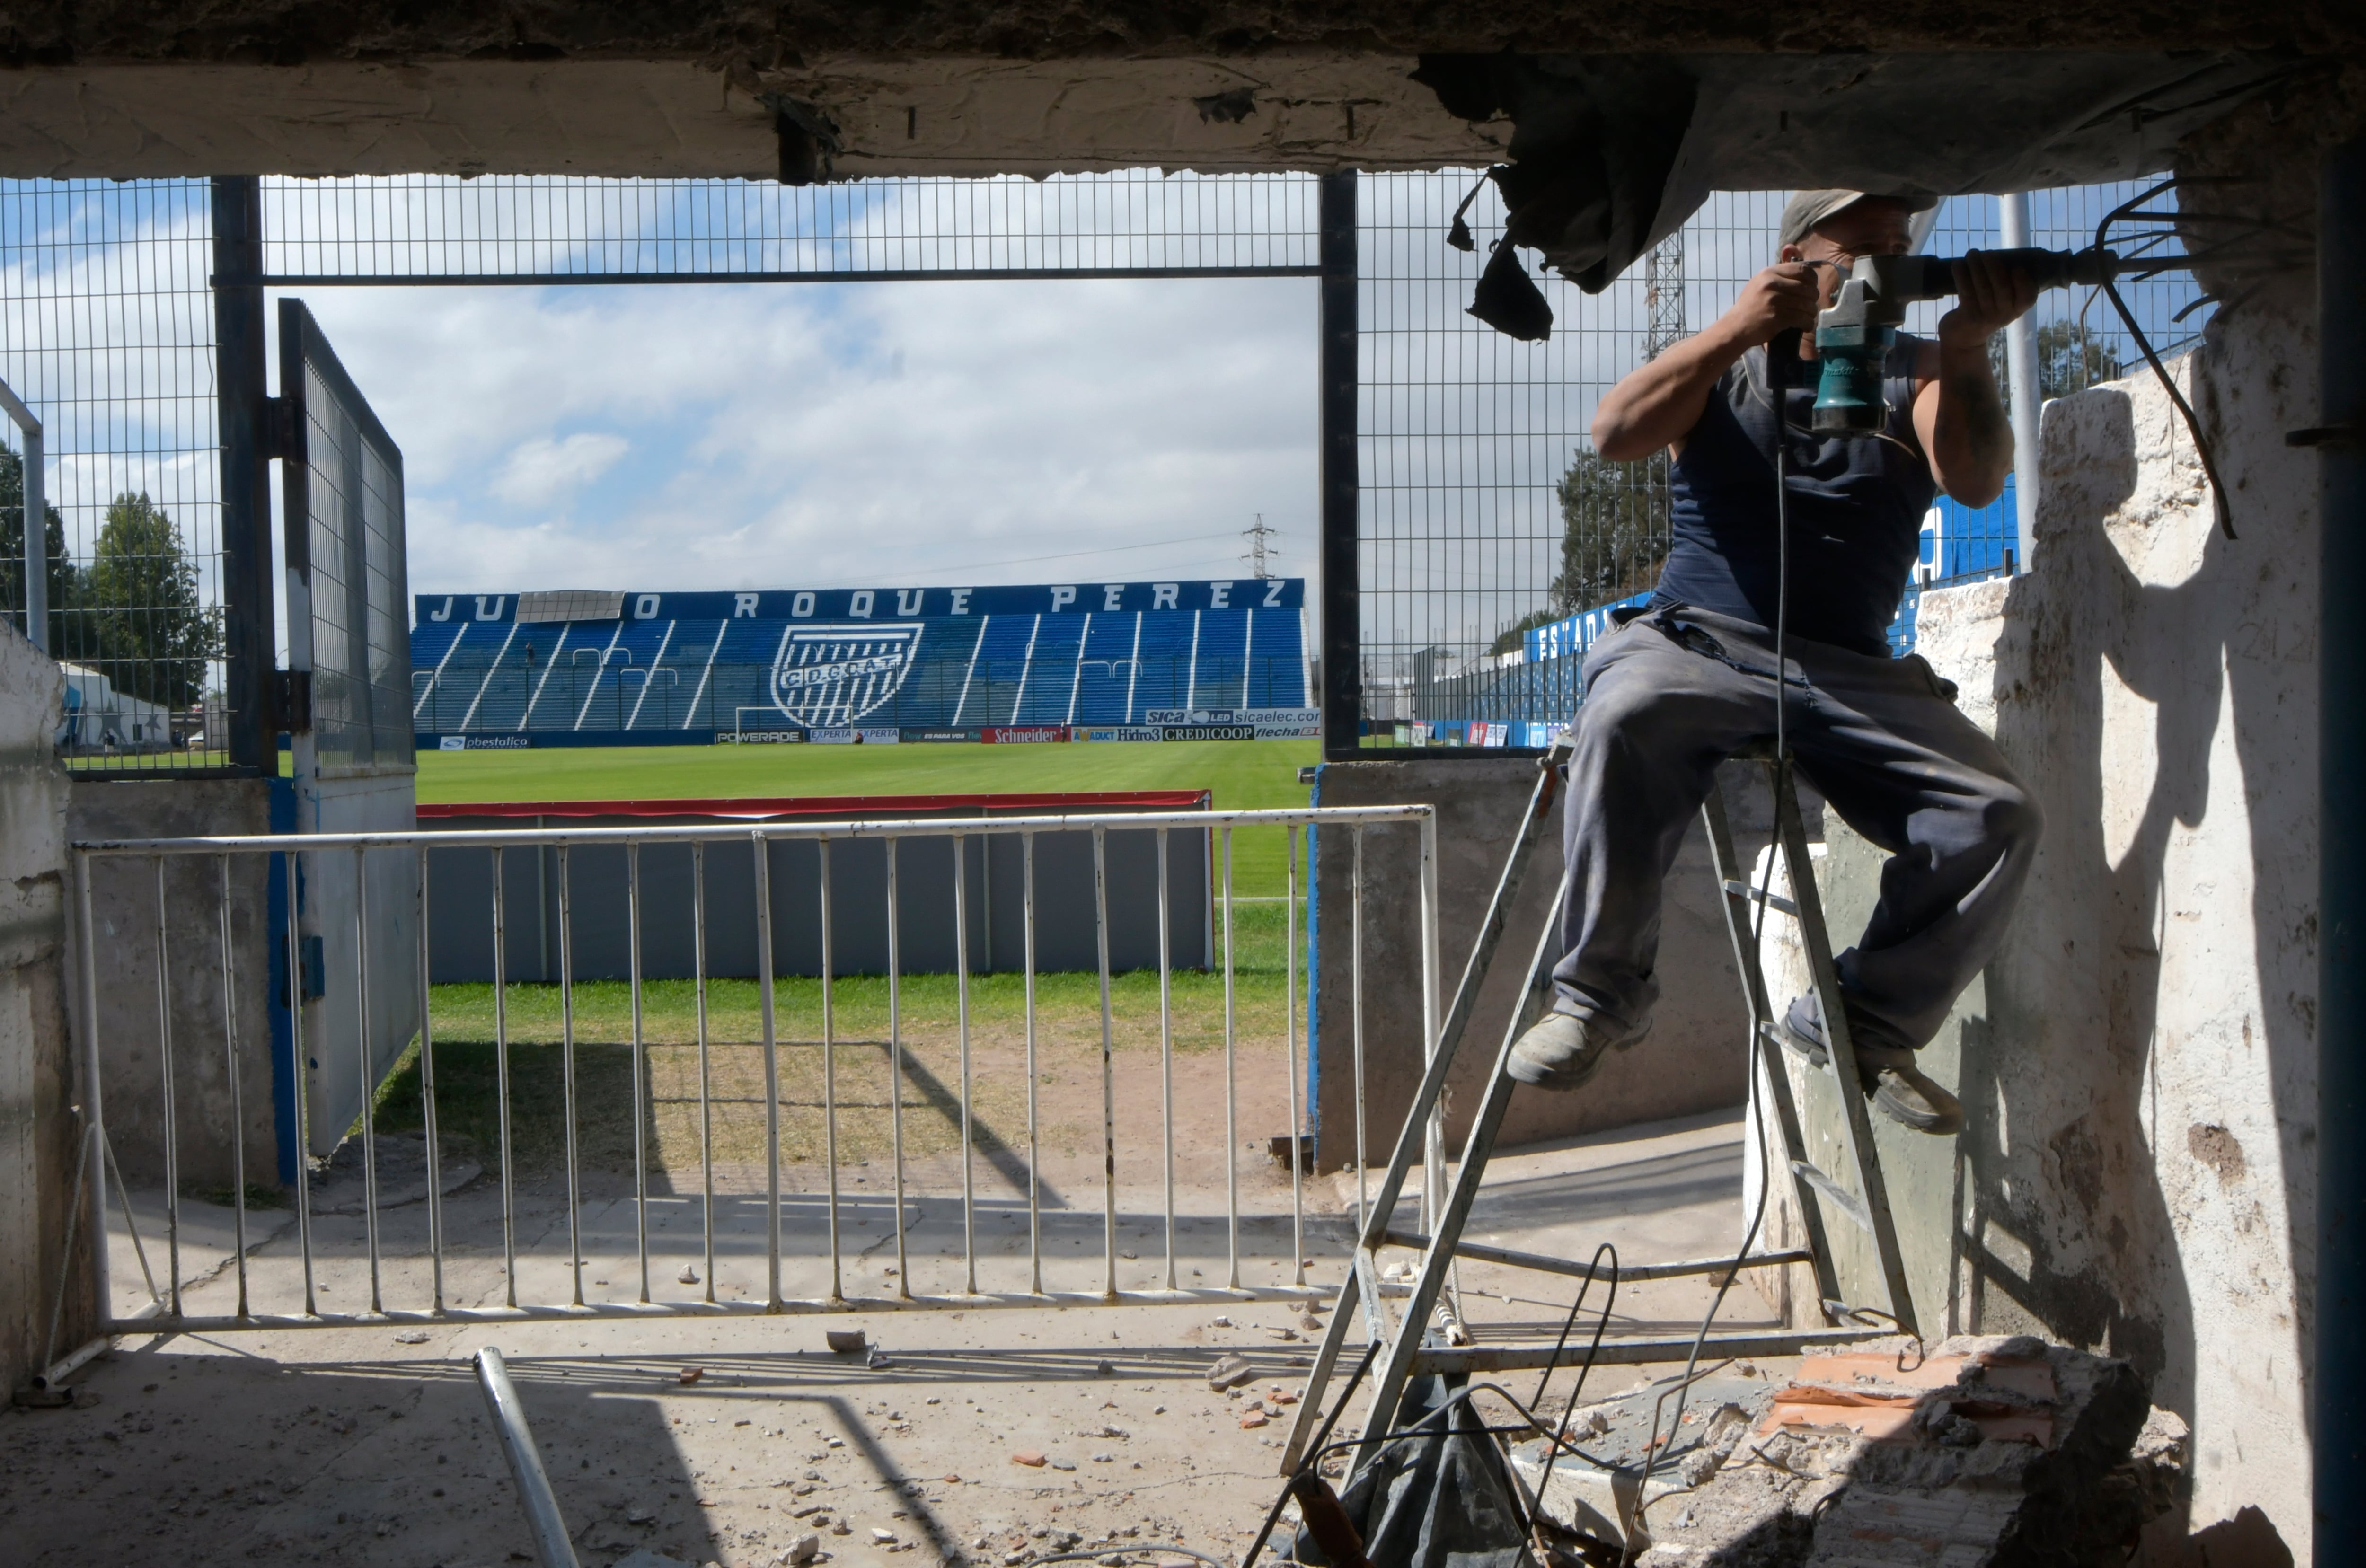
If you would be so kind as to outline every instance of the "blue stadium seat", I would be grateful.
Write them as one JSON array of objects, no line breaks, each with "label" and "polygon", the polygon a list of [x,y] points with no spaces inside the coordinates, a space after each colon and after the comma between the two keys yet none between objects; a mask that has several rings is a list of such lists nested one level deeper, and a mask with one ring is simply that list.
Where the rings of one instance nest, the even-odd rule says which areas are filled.
[{"label": "blue stadium seat", "polygon": [[414,716],[422,733],[689,733],[847,724],[933,728],[1140,724],[1150,709],[1307,706],[1301,583],[1261,583],[1119,584],[1054,588],[637,595],[623,618],[558,622],[467,618],[471,604],[501,616],[513,596],[422,598],[412,637]]}]

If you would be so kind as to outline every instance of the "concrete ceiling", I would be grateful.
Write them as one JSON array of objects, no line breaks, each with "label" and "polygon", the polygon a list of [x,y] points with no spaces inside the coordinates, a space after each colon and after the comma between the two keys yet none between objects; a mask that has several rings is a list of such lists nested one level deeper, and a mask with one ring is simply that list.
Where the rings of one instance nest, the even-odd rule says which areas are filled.
[{"label": "concrete ceiling", "polygon": [[276,174],[513,173],[769,177],[777,168],[772,95],[815,106],[840,130],[839,175],[1023,173],[1132,165],[1225,169],[1472,165],[1502,158],[1511,124],[1459,118],[1410,76],[1425,52],[1675,53],[1764,60],[1771,82],[1797,68],[1828,81],[1836,57],[1937,51],[2124,52],[2158,62],[2172,51],[2274,52],[2285,58],[2366,54],[2366,10],[2350,0],[2297,0],[2272,7],[2219,0],[1918,1],[1852,7],[1520,0],[1485,6],[1387,0],[1146,5],[1065,0],[909,0],[901,4],[389,4],[383,0],[187,0],[161,4],[37,0],[1,11],[0,175],[58,177]]}]

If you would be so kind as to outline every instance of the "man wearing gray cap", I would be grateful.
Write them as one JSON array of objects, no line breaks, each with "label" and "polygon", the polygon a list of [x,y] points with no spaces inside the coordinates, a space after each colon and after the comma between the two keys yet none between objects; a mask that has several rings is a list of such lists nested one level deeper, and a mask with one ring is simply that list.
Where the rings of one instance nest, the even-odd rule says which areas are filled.
[{"label": "man wearing gray cap", "polygon": [[[1522,1083],[1569,1090],[1590,1079],[1606,1052],[1643,1039],[1657,996],[1661,886],[1721,759],[1775,734],[1777,693],[1797,766],[1844,821],[1890,853],[1871,922],[1837,964],[1861,1077],[1880,1110],[1903,1125],[1942,1135],[1960,1128],[1961,1105],[1914,1065],[1955,998],[1994,953],[2041,832],[2038,810],[1989,738],[1954,706],[1954,691],[1918,656],[1891,659],[1885,637],[1919,554],[1921,519],[1940,491],[1972,508],[1996,500],[2012,466],[2013,440],[1988,356],[1989,338],[2030,307],[2036,288],[2025,272],[1974,252],[1959,267],[1958,301],[1929,341],[1902,334],[1883,370],[1887,424],[1871,436],[1811,434],[1812,365],[1770,380],[1769,341],[1812,327],[1858,255],[1909,252],[1910,217],[1932,199],[1816,189],[1794,196],[1782,219],[1780,261],[1755,275],[1722,318],[1625,378],[1598,405],[1592,434],[1603,457],[1629,462],[1668,449],[1673,539],[1653,598],[1588,653],[1565,804],[1564,852],[1573,868],[1553,1011],[1515,1043],[1508,1070]],[[1794,1000],[1782,1021],[1787,1044],[1813,1057],[1825,1048],[1813,996]],[[1778,448],[1789,539],[1786,573],[1777,499]],[[1777,621],[1784,626],[1781,686],[1775,681]]]}]

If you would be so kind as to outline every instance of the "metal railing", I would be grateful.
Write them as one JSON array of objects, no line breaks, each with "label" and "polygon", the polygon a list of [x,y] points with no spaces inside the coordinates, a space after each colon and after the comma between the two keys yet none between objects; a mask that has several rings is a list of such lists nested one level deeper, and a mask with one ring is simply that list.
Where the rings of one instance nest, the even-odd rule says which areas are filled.
[{"label": "metal railing", "polygon": [[[1357,871],[1352,926],[1360,932],[1367,829],[1411,829],[1417,840],[1425,1039],[1438,1027],[1436,832],[1433,807],[1421,806],[957,819],[891,818],[725,828],[550,829],[426,834],[424,831],[78,842],[73,847],[85,1099],[93,1144],[106,1149],[94,871],[106,863],[146,863],[154,872],[156,1047],[129,1059],[153,1063],[160,1100],[167,1277],[137,1313],[115,1316],[101,1247],[97,1298],[109,1305],[108,1331],[1307,1299],[1305,1162],[1293,1146],[1289,1160],[1289,1280],[1286,1284],[1244,1283],[1237,1068],[1244,1058],[1236,1008],[1234,836],[1238,830],[1287,829],[1282,1051],[1288,1123],[1295,1145],[1306,1128],[1298,848],[1308,829],[1339,829]],[[294,1160],[294,1231],[300,1266],[300,1310],[257,1310],[252,1279],[249,1172],[239,1075],[241,953],[232,927],[241,857],[268,856],[270,890],[284,922],[285,965],[274,961],[275,1005],[287,1009],[287,1060],[319,1068],[305,1032],[343,1011],[365,1091],[352,1128],[359,1141],[364,1282],[344,1272],[336,1293],[366,1290],[367,1307],[358,1312],[322,1311],[328,1264],[316,1244],[312,1160]],[[1089,834],[1098,943],[1101,1282],[1098,1291],[1046,1286],[1039,1083],[1035,842],[1042,835]],[[500,1305],[463,1305],[446,1290],[446,1261],[461,1253],[485,1261],[490,1247],[456,1247],[447,1221],[427,957],[430,856],[481,849],[492,855],[493,1046],[498,1075]],[[623,849],[632,951],[633,1300],[588,1300],[573,943],[569,939],[569,856],[573,851]],[[968,877],[960,874],[967,840],[1016,835],[1023,847],[1026,1231],[1024,1289],[982,1289],[976,1182]],[[961,1290],[915,1292],[904,1108],[908,1062],[896,846],[920,840],[950,840],[955,867],[949,914],[954,928],[961,1231]],[[568,1301],[522,1301],[517,1150],[513,1136],[513,1035],[504,971],[502,850],[548,849],[556,854]],[[883,841],[896,1281],[894,1294],[861,1295],[849,1291],[845,1212],[857,1201],[840,1190],[840,1037],[834,992],[852,976],[834,974],[832,905],[847,878],[832,876],[831,848]],[[693,863],[689,918],[696,948],[696,1109],[703,1293],[668,1301],[652,1290],[649,1041],[644,1028],[642,852],[687,847]],[[1188,1287],[1178,1276],[1175,1003],[1168,894],[1169,833],[1211,834],[1222,932],[1225,1281]],[[763,1251],[761,1298],[720,1299],[705,857],[711,850],[752,853],[764,1108]],[[216,946],[227,1066],[232,1255],[216,1268],[235,1273],[237,1309],[229,1314],[186,1311],[183,1252],[182,1175],[191,1167],[175,1104],[173,950],[197,922],[168,913],[166,869],[176,861],[213,862],[214,919],[198,938]],[[1107,840],[1110,832],[1155,834],[1157,888],[1160,1190],[1164,1199],[1164,1285],[1121,1290],[1119,1155]],[[772,847],[813,844],[818,858],[818,974],[824,1189],[817,1229],[826,1228],[827,1290],[798,1297],[783,1289],[783,1043],[776,983],[775,929],[783,919],[772,887]],[[373,859],[414,863],[416,900],[390,912],[415,925],[419,1025],[414,1038],[426,1169],[424,1254],[389,1249],[381,1224],[376,1099],[396,1053],[372,1035],[374,970],[411,967],[408,954],[373,941],[373,920],[394,924],[384,903],[374,913],[366,873]],[[308,886],[317,890],[337,857],[350,857],[354,887],[365,893],[337,916],[353,943],[350,995],[316,978],[301,927]],[[1363,1031],[1360,945],[1346,1033],[1356,1043],[1353,1066],[1360,1122]],[[422,1303],[389,1305],[388,1273],[426,1265]],[[294,1140],[299,1151],[313,1148],[311,1070],[293,1096]],[[120,904],[110,904],[110,934],[127,939]],[[92,1213],[107,1202],[102,1171]]]}]

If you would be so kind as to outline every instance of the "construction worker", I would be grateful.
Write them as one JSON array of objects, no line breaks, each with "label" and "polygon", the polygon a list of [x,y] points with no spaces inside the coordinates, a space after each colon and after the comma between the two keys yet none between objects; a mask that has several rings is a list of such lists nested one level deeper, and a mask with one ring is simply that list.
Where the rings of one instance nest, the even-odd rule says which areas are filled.
[{"label": "construction worker", "polygon": [[[1787,377],[1780,434],[1766,367],[1769,341],[1793,329],[1808,333],[1857,256],[1910,250],[1910,216],[1932,202],[1845,190],[1800,191],[1782,216],[1780,261],[1755,275],[1722,318],[1628,376],[1600,401],[1592,428],[1597,451],[1619,462],[1671,452],[1672,544],[1653,597],[1587,653],[1565,805],[1564,852],[1573,869],[1552,1012],[1514,1044],[1509,1070],[1521,1082],[1560,1091],[1583,1086],[1607,1053],[1644,1038],[1657,997],[1662,884],[1723,759],[1776,733],[1775,626],[1784,621],[1785,736],[1799,771],[1848,825],[1890,853],[1872,920],[1836,965],[1860,1075],[1881,1111],[1908,1127],[1942,1135],[1961,1127],[1960,1102],[1917,1068],[1915,1056],[1997,947],[2041,834],[2040,812],[1993,742],[1954,705],[1955,691],[1921,657],[1891,658],[1885,637],[1919,554],[1921,520],[1939,491],[1974,508],[1998,498],[2012,466],[2013,438],[1989,359],[1989,338],[2032,306],[2037,289],[2026,272],[1975,252],[1960,266],[1957,304],[1940,320],[1935,342],[1902,334],[1885,369],[1887,428],[1876,438],[1810,434],[1813,366]],[[1787,1043],[1805,1055],[1823,1050],[1822,1019],[1812,995],[1792,1001],[1780,1022]],[[1781,572],[1775,455],[1785,442],[1789,566]]]}]

